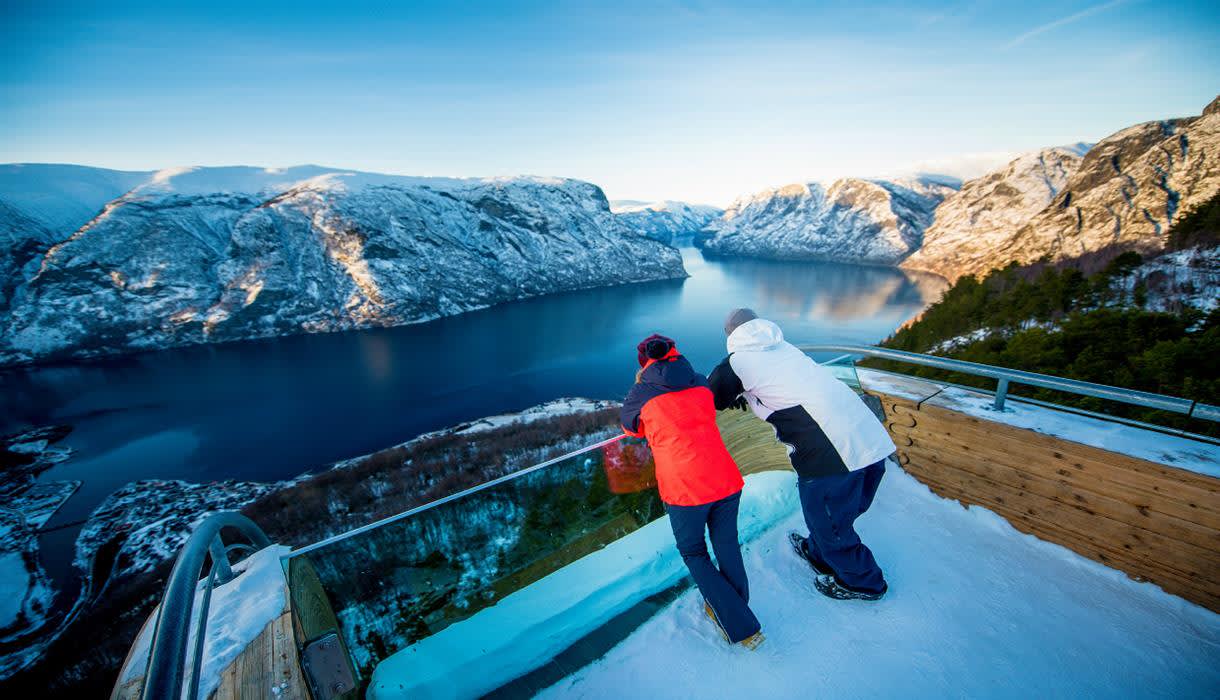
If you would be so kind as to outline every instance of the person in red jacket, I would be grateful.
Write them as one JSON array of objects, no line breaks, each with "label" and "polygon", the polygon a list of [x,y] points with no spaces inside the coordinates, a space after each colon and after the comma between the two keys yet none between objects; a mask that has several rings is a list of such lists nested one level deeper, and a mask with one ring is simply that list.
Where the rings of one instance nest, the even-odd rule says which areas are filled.
[{"label": "person in red jacket", "polygon": [[[740,471],[724,445],[715,421],[716,411],[707,379],[696,371],[678,351],[673,340],[660,335],[649,336],[636,347],[641,370],[620,411],[623,428],[630,435],[647,438],[655,460],[658,489],[669,516],[678,550],[705,600],[705,611],[720,628],[727,640],[754,649],[762,642],[761,625],[749,607],[748,583],[738,539],[737,521],[743,482]],[[705,528],[710,536],[717,566],[711,562],[705,542]]]}]

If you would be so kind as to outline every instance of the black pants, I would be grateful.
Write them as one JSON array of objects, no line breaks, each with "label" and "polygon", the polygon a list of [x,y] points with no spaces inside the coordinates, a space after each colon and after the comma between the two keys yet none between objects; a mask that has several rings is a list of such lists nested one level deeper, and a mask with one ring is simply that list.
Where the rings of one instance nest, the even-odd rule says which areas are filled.
[{"label": "black pants", "polygon": [[[704,598],[712,608],[730,640],[735,643],[748,638],[760,630],[760,624],[748,605],[749,594],[747,578],[738,539],[737,520],[741,494],[739,492],[723,499],[699,506],[679,506],[666,504],[677,547],[691,575]],[[713,565],[706,548],[705,529],[709,533],[717,564]]]},{"label": "black pants", "polygon": [[810,532],[807,542],[809,556],[820,560],[833,570],[840,583],[857,590],[876,593],[885,591],[887,586],[882,572],[869,548],[863,543],[854,529],[854,521],[870,507],[884,473],[884,460],[861,469],[842,474],[798,479],[798,489],[805,520]]}]

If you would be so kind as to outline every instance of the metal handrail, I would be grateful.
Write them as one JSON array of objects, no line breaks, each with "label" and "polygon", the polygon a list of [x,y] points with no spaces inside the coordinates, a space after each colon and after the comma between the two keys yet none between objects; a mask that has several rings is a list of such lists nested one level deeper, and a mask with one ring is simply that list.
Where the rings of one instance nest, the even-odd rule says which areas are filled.
[{"label": "metal handrail", "polygon": [[[212,589],[216,585],[225,583],[234,577],[228,558],[228,550],[221,538],[222,530],[233,529],[243,536],[255,551],[270,546],[271,542],[261,528],[250,519],[236,512],[221,512],[204,519],[195,529],[180,552],[171,571],[156,618],[141,698],[145,700],[162,700],[166,698],[181,698],[188,657],[188,645],[198,586],[201,578],[206,574],[206,580],[195,638],[195,651],[190,657],[192,667],[189,699],[195,700],[198,692],[202,653]],[[209,558],[210,563],[206,572],[203,567]]]},{"label": "metal handrail", "polygon": [[826,345],[802,345],[798,348],[806,353],[833,352],[872,357],[995,379],[997,383],[993,408],[1002,412],[1010,383],[1020,384],[1098,398],[1177,413],[1205,420],[1220,421],[1220,407],[1183,398],[1011,369],[954,359],[871,346],[830,344]]},{"label": "metal handrail", "polygon": [[545,461],[502,476],[441,498],[320,541],[291,551],[281,556],[282,560],[290,559],[359,535],[445,504],[524,476],[573,457],[610,445],[627,437],[624,433],[612,437]]}]

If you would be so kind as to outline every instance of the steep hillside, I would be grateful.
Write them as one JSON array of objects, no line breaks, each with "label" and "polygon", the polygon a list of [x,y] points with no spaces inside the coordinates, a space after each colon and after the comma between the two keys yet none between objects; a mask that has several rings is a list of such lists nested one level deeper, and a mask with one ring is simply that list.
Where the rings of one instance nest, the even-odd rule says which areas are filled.
[{"label": "steep hillside", "polygon": [[1048,207],[1031,219],[998,248],[994,260],[964,266],[958,274],[980,273],[1011,261],[1030,262],[1046,256],[1057,261],[1115,245],[1148,253],[1164,249],[1168,228],[1185,213],[1220,192],[1220,98],[1216,99],[1197,117],[1143,123],[1118,132],[1099,142],[1085,155],[1080,164]]},{"label": "steep hillside", "polygon": [[949,178],[922,177],[898,181],[841,179],[826,187],[817,183],[791,185],[763,192],[734,202],[721,218],[708,226],[709,235],[701,242],[705,252],[715,255],[735,255],[780,259],[810,259],[892,265],[898,263],[921,246],[925,229],[932,223],[935,208],[961,184]]},{"label": "steep hillside", "polygon": [[[1112,248],[1056,263],[1012,264],[979,278],[963,276],[915,322],[899,330],[882,345],[912,352],[940,354],[965,360],[1189,398],[1212,404],[1220,403],[1220,364],[1214,362],[1220,347],[1220,198],[1219,194],[1180,218],[1169,233],[1170,250],[1145,259],[1136,252]],[[1013,393],[1217,435],[1217,424],[1078,396],[1016,386]],[[870,361],[875,366],[993,388],[994,381],[966,375],[949,375],[938,370]]]},{"label": "steep hillside", "polygon": [[[2,166],[0,176],[0,208],[9,214],[4,231],[11,241],[0,286],[0,364],[281,335],[411,323],[526,297],[572,289],[684,276],[678,251],[622,227],[599,188],[580,181],[533,178],[460,180],[396,177],[305,166],[283,170],[252,168],[188,168],[152,173],[114,199],[97,204],[109,183],[132,175],[71,166],[43,166],[33,183],[19,176],[33,166]],[[79,220],[85,206],[99,208],[75,229],[60,228]],[[63,191],[86,192],[90,197],[66,198]]]},{"label": "steep hillside", "polygon": [[996,258],[996,247],[1047,206],[1062,189],[1080,164],[1082,156],[1089,149],[1086,143],[1068,147],[1052,148],[1022,155],[1002,168],[964,183],[960,191],[949,196],[937,207],[932,225],[925,231],[922,247],[901,263],[903,267],[933,272],[953,281],[968,271],[990,268],[1008,262]]},{"label": "steep hillside", "polygon": [[632,200],[610,201],[611,210],[627,228],[658,241],[670,244],[686,244],[712,221],[723,214],[723,210],[710,206],[668,200],[653,202],[644,202]]}]

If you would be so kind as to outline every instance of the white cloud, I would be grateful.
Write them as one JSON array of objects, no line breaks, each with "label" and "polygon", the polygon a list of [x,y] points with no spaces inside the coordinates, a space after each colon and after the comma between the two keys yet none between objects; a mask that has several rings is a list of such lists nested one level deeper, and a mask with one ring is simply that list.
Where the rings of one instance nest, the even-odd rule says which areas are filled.
[{"label": "white cloud", "polygon": [[1005,50],[1013,48],[1036,36],[1127,3],[1130,0],[1109,0],[1111,1],[1091,6],[1077,12],[1039,26],[1025,32],[1017,36],[1004,45]]},{"label": "white cloud", "polygon": [[1012,151],[987,151],[960,154],[953,156],[920,161],[897,170],[890,175],[908,175],[920,173],[928,173],[950,175],[966,180],[981,176],[1006,164],[1016,158],[1020,153]]}]

